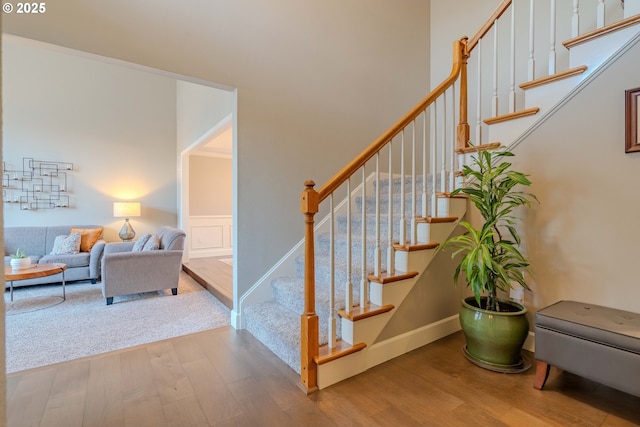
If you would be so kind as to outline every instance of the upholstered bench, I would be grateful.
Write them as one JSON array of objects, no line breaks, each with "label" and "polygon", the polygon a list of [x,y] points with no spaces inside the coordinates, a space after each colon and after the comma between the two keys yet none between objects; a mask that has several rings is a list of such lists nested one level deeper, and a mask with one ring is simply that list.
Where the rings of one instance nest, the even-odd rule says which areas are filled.
[{"label": "upholstered bench", "polygon": [[551,365],[628,393],[640,397],[640,314],[589,304],[572,301],[561,301],[536,312],[535,341],[536,374],[534,381],[534,388],[542,389],[548,377]]}]

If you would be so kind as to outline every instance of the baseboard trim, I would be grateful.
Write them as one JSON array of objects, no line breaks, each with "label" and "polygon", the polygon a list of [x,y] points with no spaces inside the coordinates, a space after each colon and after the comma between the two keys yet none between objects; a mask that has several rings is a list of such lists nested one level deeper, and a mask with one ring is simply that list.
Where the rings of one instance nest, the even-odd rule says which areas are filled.
[{"label": "baseboard trim", "polygon": [[233,255],[233,248],[224,248],[222,249],[191,249],[189,252],[189,258],[203,258],[208,257],[229,256]]},{"label": "baseboard trim", "polygon": [[535,334],[533,331],[529,331],[528,337],[527,338],[523,346],[524,349],[533,353],[535,353]]},{"label": "baseboard trim", "polygon": [[[461,330],[458,314],[449,317],[417,329],[370,346],[367,350],[367,368],[373,367],[423,346]],[[524,344],[523,349],[535,353],[535,333],[530,331]]]},{"label": "baseboard trim", "polygon": [[235,310],[231,310],[230,315],[230,322],[232,327],[237,330],[242,329],[244,329],[243,320],[242,316],[237,312]]},{"label": "baseboard trim", "polygon": [[370,368],[402,355],[460,330],[460,326],[458,314],[449,317],[414,330],[375,344],[371,346],[367,351],[367,367]]}]

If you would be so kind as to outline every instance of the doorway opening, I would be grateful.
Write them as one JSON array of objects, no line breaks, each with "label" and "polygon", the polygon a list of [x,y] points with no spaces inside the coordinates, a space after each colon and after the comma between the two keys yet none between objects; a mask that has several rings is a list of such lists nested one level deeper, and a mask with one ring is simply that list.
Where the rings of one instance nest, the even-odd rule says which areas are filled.
[{"label": "doorway opening", "polygon": [[180,159],[181,181],[181,227],[187,234],[187,246],[184,253],[183,270],[192,277],[229,308],[233,308],[233,143],[233,114],[229,114],[208,130],[181,153]]}]

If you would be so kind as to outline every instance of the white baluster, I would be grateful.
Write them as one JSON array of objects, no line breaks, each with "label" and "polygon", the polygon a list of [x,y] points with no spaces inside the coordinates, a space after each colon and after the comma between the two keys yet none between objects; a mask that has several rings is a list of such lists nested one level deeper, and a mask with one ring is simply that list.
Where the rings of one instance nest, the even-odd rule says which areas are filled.
[{"label": "white baluster", "polygon": [[442,134],[441,165],[440,174],[441,172],[440,185],[440,191],[444,193],[446,190],[446,156],[447,134],[447,113],[446,90],[442,97],[443,101],[443,117]]},{"label": "white baluster", "polygon": [[381,273],[382,253],[381,255],[381,241],[380,204],[380,176],[379,155],[379,151],[375,157],[375,161],[376,169],[375,173],[376,191],[376,236],[375,235],[376,242],[374,266],[374,274],[376,277],[380,277]]},{"label": "white baluster", "polygon": [[550,13],[550,41],[549,66],[549,75],[552,75],[556,73],[556,52],[555,48],[556,42],[556,0],[551,0]]},{"label": "white baluster", "polygon": [[436,146],[438,143],[438,100],[433,101],[433,121],[431,125],[431,198],[431,216],[435,218],[438,216],[438,206],[436,193],[438,186],[438,173],[437,158],[438,150]]},{"label": "white baluster", "polygon": [[[400,190],[400,217],[399,242],[402,246],[406,245],[406,209],[405,202],[406,198],[405,179],[405,173],[404,132],[404,128],[401,132],[401,148],[400,152],[401,154],[400,165],[401,169],[400,173],[401,177]],[[394,201],[390,200],[390,204]]]},{"label": "white baluster", "polygon": [[436,191],[437,191],[437,100],[435,100],[433,106],[433,125],[431,126],[432,132],[430,144],[431,174],[431,217],[438,217],[438,211]]},{"label": "white baluster", "polygon": [[365,165],[362,168],[362,199],[361,222],[361,235],[362,239],[361,248],[361,266],[362,270],[361,273],[360,296],[360,307],[363,309],[368,302],[368,288],[367,265],[367,256],[366,258],[367,250],[366,242],[367,232],[366,234],[367,226],[367,220],[366,216],[367,212],[366,187],[366,178]]},{"label": "white baluster", "polygon": [[417,206],[416,173],[416,152],[415,129],[415,119],[412,123],[412,147],[411,158],[412,156],[411,165],[411,180],[412,190],[411,199],[412,197],[411,206],[411,231],[410,242],[415,245],[417,242]]},{"label": "white baluster", "polygon": [[493,29],[494,33],[494,48],[493,52],[494,58],[493,81],[492,113],[494,117],[498,115],[498,20],[495,20]]},{"label": "white baluster", "polygon": [[424,218],[428,217],[428,198],[427,185],[428,181],[427,168],[427,140],[426,136],[427,122],[427,110],[423,110],[423,138],[422,151],[423,155],[422,164],[423,190],[422,188],[422,207],[421,211]]},{"label": "white baluster", "polygon": [[535,21],[534,4],[534,0],[530,0],[530,6],[529,25],[530,29],[529,34],[529,50],[528,73],[528,80],[530,81],[535,79],[535,62],[534,53],[535,27],[534,25]]},{"label": "white baluster", "polygon": [[512,11],[511,16],[511,48],[510,81],[509,106],[509,112],[515,112],[516,106],[516,93],[515,89],[516,85],[515,76],[515,59],[516,61],[515,52],[515,2],[512,2],[511,7]]},{"label": "white baluster", "polygon": [[605,23],[605,4],[604,0],[598,0],[597,11],[596,28],[598,29],[604,27]]},{"label": "white baluster", "polygon": [[477,111],[476,134],[476,140],[475,144],[478,145],[482,144],[482,112],[481,114],[482,106],[481,102],[482,98],[482,59],[481,61],[482,54],[481,50],[482,42],[482,37],[478,42],[476,50],[477,50],[478,61],[477,72],[477,106],[476,104]]},{"label": "white baluster", "polygon": [[329,197],[330,219],[330,246],[329,250],[330,254],[330,297],[329,302],[330,314],[328,324],[328,344],[329,348],[336,348],[336,332],[335,301],[335,258],[334,221],[333,192]]},{"label": "white baluster", "polygon": [[573,0],[573,10],[571,22],[571,37],[577,37],[579,34],[579,0]]},{"label": "white baluster", "polygon": [[451,86],[452,100],[451,106],[452,114],[452,120],[451,125],[452,129],[451,136],[451,142],[448,147],[450,152],[449,163],[449,171],[448,175],[449,185],[448,191],[452,191],[455,187],[455,166],[456,152],[455,154],[457,131],[456,126],[457,122],[456,117],[456,96],[455,83]]},{"label": "white baluster", "polygon": [[388,153],[388,226],[388,237],[387,260],[387,273],[389,277],[395,274],[395,252],[393,246],[394,241],[393,236],[394,223],[393,212],[393,188],[392,147],[393,139],[388,144],[389,148]]},{"label": "white baluster", "polygon": [[347,200],[346,210],[347,220],[347,234],[346,238],[347,242],[346,267],[347,281],[345,288],[345,310],[348,314],[352,312],[353,302],[352,266],[352,247],[351,224],[352,220],[351,215],[351,201],[350,178],[346,180]]}]

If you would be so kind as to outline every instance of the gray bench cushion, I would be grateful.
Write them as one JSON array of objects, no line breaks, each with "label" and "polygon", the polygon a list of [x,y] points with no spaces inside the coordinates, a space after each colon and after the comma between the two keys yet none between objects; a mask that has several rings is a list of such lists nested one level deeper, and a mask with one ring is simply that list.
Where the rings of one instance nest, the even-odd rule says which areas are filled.
[{"label": "gray bench cushion", "polygon": [[624,350],[640,354],[640,314],[589,304],[572,301],[561,301],[536,313],[536,327],[548,329]]}]

